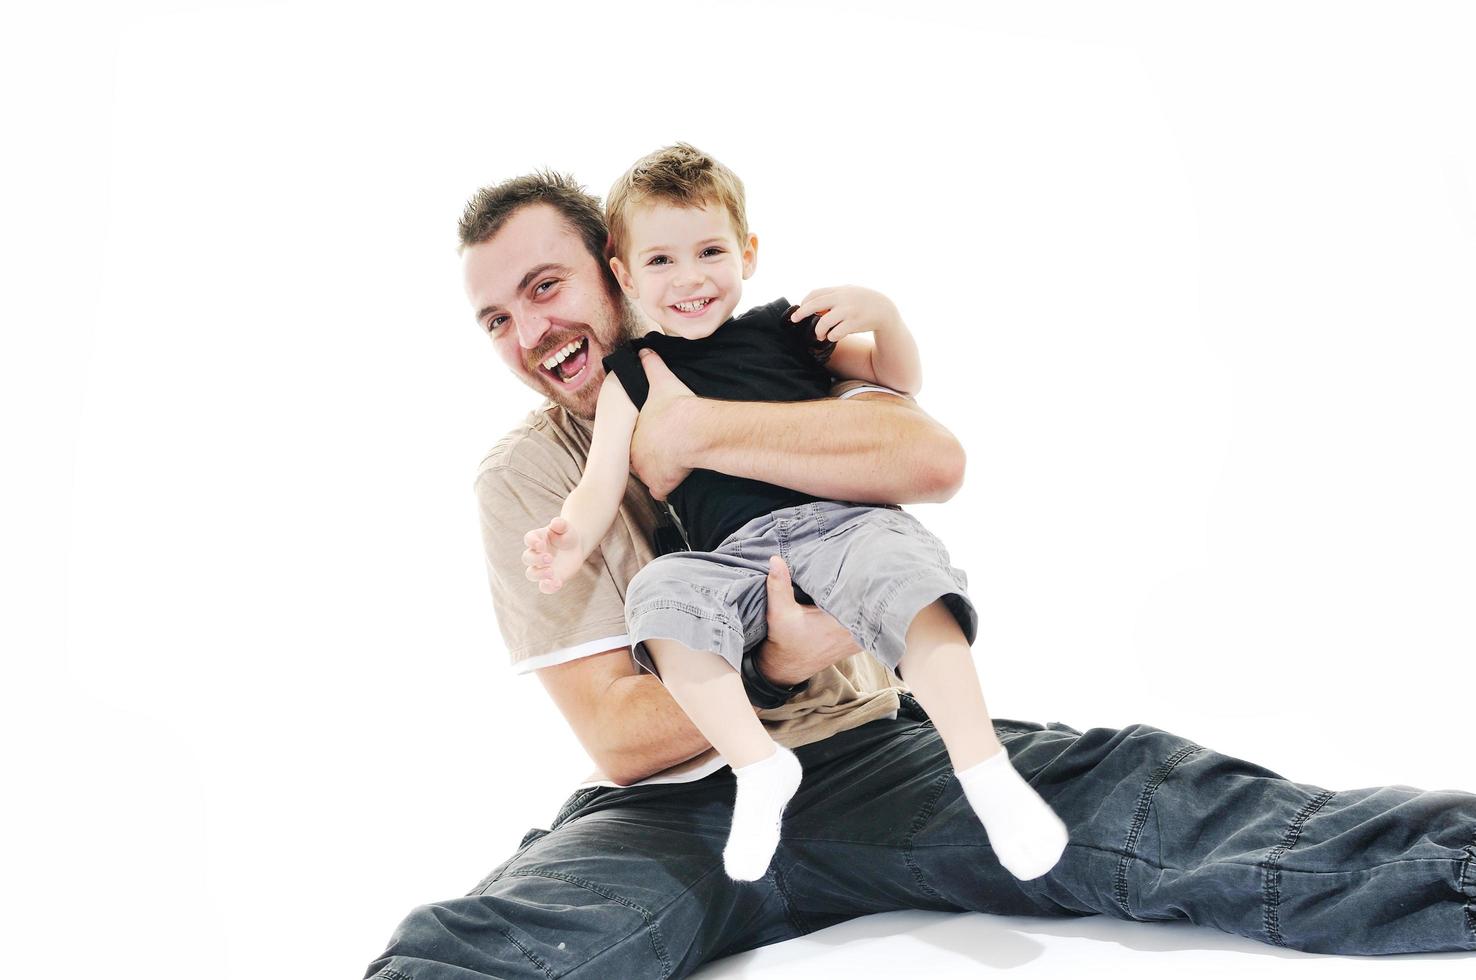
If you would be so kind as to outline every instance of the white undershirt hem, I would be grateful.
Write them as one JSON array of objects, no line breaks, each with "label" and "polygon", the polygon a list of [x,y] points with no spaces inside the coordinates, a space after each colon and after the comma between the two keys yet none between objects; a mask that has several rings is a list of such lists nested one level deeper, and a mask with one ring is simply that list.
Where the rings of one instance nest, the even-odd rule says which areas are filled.
[{"label": "white undershirt hem", "polygon": [[630,644],[628,633],[592,640],[569,647],[559,649],[517,662],[512,665],[514,672],[518,674],[526,674],[544,668],[558,665],[589,656],[621,648],[628,648]]}]

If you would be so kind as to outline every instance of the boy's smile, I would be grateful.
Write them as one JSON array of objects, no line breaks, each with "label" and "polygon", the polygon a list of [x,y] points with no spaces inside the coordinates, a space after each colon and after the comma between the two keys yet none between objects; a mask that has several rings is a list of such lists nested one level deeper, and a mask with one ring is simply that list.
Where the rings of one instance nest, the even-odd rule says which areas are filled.
[{"label": "boy's smile", "polygon": [[659,202],[633,206],[628,216],[630,246],[625,257],[614,257],[610,263],[624,291],[667,334],[692,339],[708,336],[731,317],[741,297],[743,280],[751,276],[756,265],[757,239],[752,235],[740,244],[727,211],[711,205],[694,208]]}]

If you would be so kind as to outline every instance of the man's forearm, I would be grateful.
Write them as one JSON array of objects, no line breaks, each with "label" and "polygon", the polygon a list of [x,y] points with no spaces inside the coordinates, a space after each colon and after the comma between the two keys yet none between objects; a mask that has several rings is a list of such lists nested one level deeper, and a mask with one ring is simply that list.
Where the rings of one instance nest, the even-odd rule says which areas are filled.
[{"label": "man's forearm", "polygon": [[860,502],[898,504],[948,500],[963,482],[964,452],[954,436],[911,403],[887,393],[805,402],[724,402],[697,398],[688,406],[686,462],[693,468],[703,468],[780,485],[825,498]]},{"label": "man's forearm", "polygon": [[601,720],[598,726],[603,741],[596,760],[611,780],[625,786],[695,757],[710,748],[710,743],[692,723],[658,678],[648,672],[618,678],[611,683],[600,701]]}]

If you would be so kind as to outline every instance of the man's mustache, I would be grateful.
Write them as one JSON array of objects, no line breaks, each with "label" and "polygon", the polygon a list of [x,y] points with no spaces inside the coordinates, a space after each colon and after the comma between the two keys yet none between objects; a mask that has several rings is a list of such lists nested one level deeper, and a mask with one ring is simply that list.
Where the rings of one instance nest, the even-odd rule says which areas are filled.
[{"label": "man's mustache", "polygon": [[589,329],[587,325],[580,325],[564,329],[556,339],[548,343],[535,355],[529,358],[530,366],[541,368],[544,362],[555,352],[566,346],[571,340],[581,337],[593,337],[593,333]]}]

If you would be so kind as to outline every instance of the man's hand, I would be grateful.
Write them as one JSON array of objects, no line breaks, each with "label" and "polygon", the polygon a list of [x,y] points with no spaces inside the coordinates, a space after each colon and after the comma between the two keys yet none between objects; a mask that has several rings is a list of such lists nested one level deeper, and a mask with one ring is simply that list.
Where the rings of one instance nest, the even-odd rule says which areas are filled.
[{"label": "man's hand", "polygon": [[700,401],[686,385],[676,377],[655,352],[643,348],[639,356],[649,384],[648,398],[640,412],[631,442],[631,467],[655,499],[663,501],[690,473],[691,467],[685,463],[687,441],[693,430],[691,412]]},{"label": "man's hand", "polygon": [[814,290],[805,296],[790,319],[796,324],[812,314],[823,313],[816,326],[816,339],[820,341],[837,341],[845,336],[858,333],[893,331],[904,325],[896,305],[882,293],[856,286],[839,286]]},{"label": "man's hand", "polygon": [[756,654],[756,665],[764,677],[775,684],[787,687],[803,682],[824,668],[845,659],[861,650],[850,633],[826,612],[815,606],[804,606],[795,601],[789,569],[778,555],[771,557],[767,583],[767,639]]},{"label": "man's hand", "polygon": [[583,559],[578,534],[563,517],[556,517],[545,527],[530,531],[523,537],[526,548],[522,555],[526,578],[538,584],[540,591],[545,594],[551,594],[559,590],[567,578],[576,572]]}]

